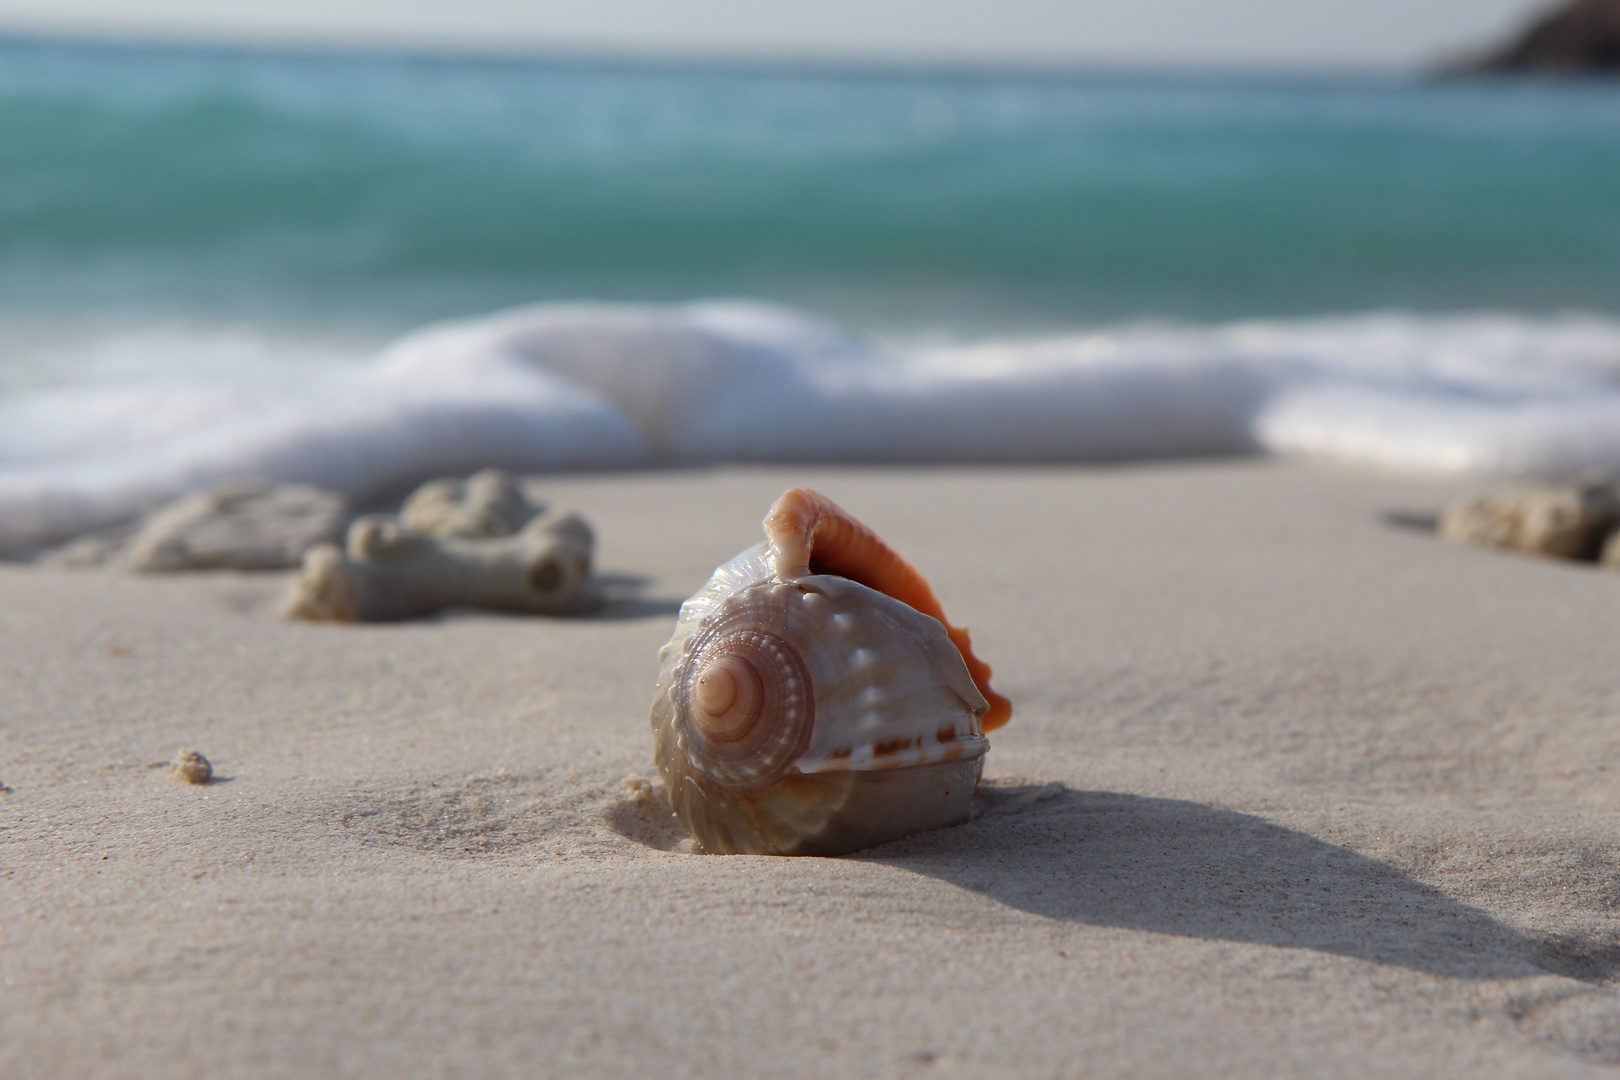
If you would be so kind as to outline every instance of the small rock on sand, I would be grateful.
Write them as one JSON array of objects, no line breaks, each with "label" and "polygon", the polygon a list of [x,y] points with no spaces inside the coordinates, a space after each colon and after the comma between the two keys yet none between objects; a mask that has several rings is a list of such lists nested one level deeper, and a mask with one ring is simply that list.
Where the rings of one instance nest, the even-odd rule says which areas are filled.
[{"label": "small rock on sand", "polygon": [[1591,560],[1598,557],[1607,536],[1620,526],[1620,500],[1613,485],[1601,481],[1565,487],[1528,489],[1457,501],[1441,512],[1437,533],[1446,540],[1481,544],[1558,557]]},{"label": "small rock on sand", "polygon": [[176,755],[171,764],[172,773],[177,780],[185,783],[199,785],[208,783],[212,777],[212,767],[210,761],[196,748],[187,747],[181,749]]}]

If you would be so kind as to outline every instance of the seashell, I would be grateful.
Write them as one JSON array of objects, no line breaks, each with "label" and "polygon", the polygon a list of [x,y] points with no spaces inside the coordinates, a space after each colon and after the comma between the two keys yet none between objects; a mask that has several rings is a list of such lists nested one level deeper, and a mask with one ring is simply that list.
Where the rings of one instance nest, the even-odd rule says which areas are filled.
[{"label": "seashell", "polygon": [[989,688],[990,667],[973,655],[966,630],[949,626],[927,580],[864,525],[816,492],[793,488],[776,501],[764,521],[766,539],[718,568],[706,586],[682,605],[674,636],[660,653],[661,672],[651,711],[657,765],[676,814],[706,852],[835,855],[969,819],[989,731],[1011,717],[1010,702]]}]

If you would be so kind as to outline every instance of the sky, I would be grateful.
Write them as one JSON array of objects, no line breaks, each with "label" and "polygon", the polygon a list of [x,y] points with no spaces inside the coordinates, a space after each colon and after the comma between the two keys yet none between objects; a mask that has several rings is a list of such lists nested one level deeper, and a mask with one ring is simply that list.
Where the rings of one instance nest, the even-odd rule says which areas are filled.
[{"label": "sky", "polygon": [[736,58],[936,63],[1287,69],[1417,68],[1492,42],[1522,24],[1544,0],[791,0],[288,0],[0,0],[0,32],[269,45],[317,45]]}]

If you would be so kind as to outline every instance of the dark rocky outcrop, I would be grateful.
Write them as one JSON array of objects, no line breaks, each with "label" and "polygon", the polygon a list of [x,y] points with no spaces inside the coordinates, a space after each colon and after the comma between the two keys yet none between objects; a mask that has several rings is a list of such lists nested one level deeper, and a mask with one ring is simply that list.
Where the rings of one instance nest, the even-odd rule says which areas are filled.
[{"label": "dark rocky outcrop", "polygon": [[1580,73],[1620,75],[1620,0],[1571,0],[1536,20],[1514,41],[1463,66],[1463,71],[1486,73],[1509,72]]}]

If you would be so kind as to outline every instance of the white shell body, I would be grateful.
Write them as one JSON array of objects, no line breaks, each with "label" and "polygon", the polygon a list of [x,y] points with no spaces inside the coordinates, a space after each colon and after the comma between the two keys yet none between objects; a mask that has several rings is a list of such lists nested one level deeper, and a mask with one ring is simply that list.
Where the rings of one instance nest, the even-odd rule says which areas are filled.
[{"label": "white shell body", "polygon": [[[989,705],[975,686],[960,653],[938,621],[852,580],[830,575],[809,575],[786,581],[777,579],[770,546],[760,543],[718,568],[706,586],[682,606],[674,636],[661,652],[661,672],[651,712],[657,762],[676,812],[705,850],[718,853],[838,854],[925,829],[967,821],[987,742],[979,724]],[[719,659],[740,657],[763,705],[742,734],[705,725],[693,700],[695,680]]]}]

